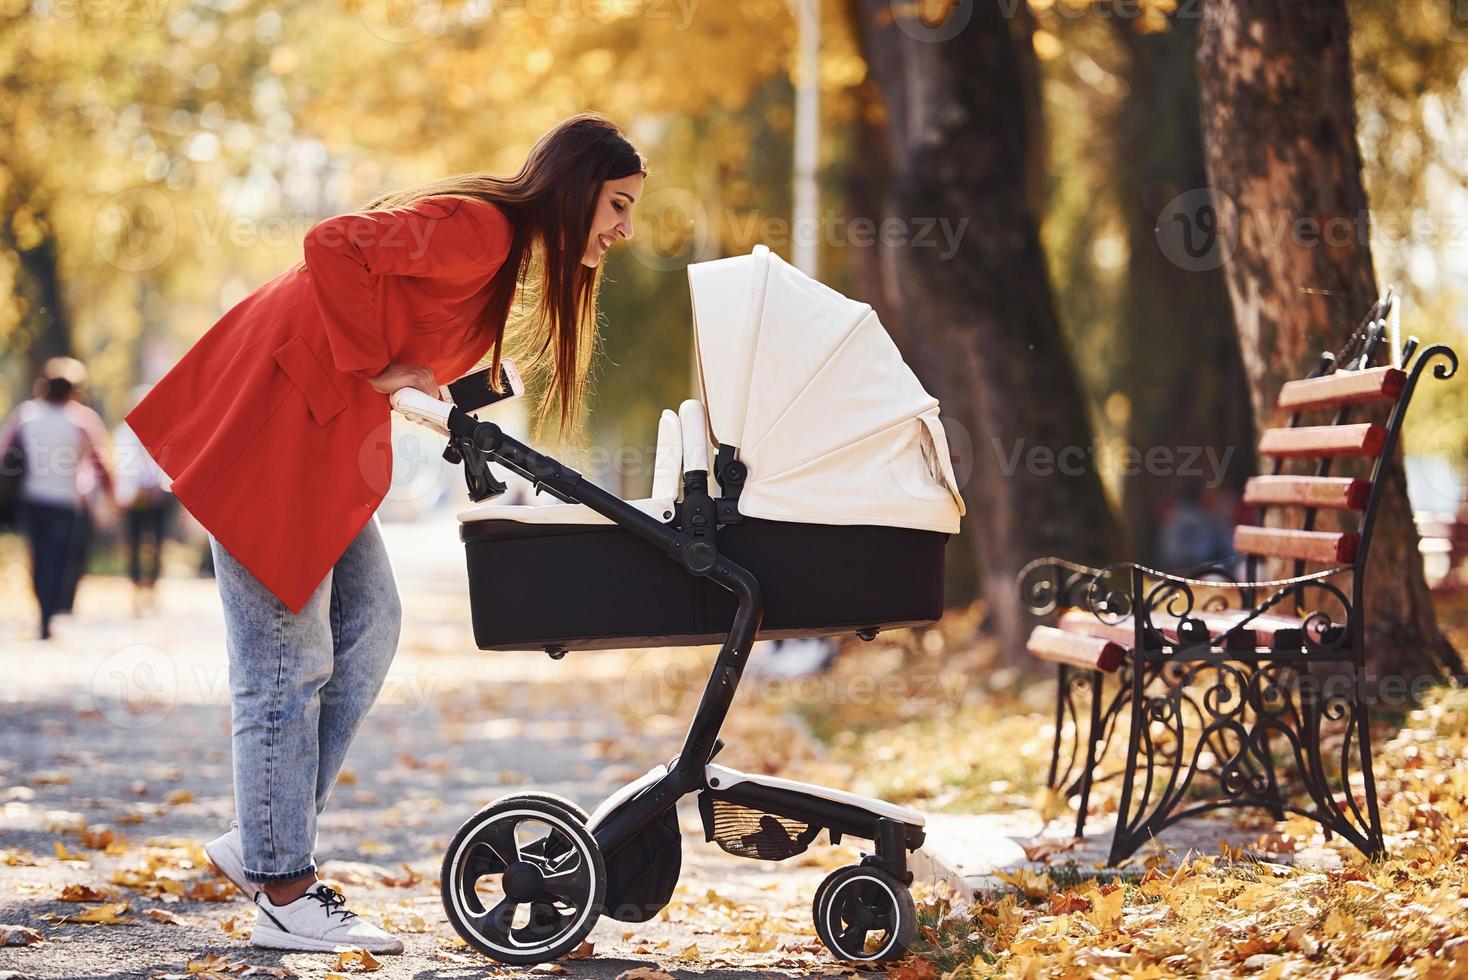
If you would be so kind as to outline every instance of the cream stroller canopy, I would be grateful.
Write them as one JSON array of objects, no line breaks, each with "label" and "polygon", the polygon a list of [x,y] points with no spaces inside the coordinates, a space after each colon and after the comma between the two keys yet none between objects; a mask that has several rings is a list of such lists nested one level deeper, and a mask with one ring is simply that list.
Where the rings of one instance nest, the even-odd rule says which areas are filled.
[{"label": "cream stroller canopy", "polygon": [[943,614],[944,546],[958,529],[963,510],[936,401],[915,378],[872,310],[804,276],[760,245],[750,254],[689,266],[701,396],[661,415],[651,498],[616,502],[632,522],[653,522],[640,533],[579,497],[545,507],[480,502],[459,513],[469,572],[476,644],[483,649],[583,649],[719,643],[735,619],[736,601],[728,586],[686,568],[678,554],[726,557],[758,580],[764,603],[757,635],[766,638],[846,634],[870,637],[880,630],[931,623]]},{"label": "cream stroller canopy", "polygon": [[749,471],[738,502],[739,512],[750,517],[811,523],[879,525],[956,533],[964,510],[939,414],[939,404],[911,372],[871,306],[848,298],[796,270],[761,244],[751,254],[689,265],[699,378],[712,443],[733,447]]}]

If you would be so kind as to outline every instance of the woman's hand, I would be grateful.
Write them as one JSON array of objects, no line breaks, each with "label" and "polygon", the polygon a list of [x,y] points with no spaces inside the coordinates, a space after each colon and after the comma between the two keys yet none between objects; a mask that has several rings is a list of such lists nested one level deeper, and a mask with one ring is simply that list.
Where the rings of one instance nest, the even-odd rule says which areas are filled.
[{"label": "woman's hand", "polygon": [[426,365],[408,364],[390,364],[384,371],[368,380],[369,385],[378,392],[389,395],[402,388],[409,387],[414,388],[434,398],[439,398],[441,394],[439,386],[431,370]]}]

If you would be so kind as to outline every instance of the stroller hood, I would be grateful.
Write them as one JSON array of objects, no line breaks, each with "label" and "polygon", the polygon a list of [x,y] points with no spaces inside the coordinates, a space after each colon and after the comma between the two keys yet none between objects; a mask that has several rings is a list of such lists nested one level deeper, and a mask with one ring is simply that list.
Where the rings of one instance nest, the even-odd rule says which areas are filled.
[{"label": "stroller hood", "polygon": [[761,244],[750,254],[689,265],[699,378],[712,442],[732,446],[749,471],[738,504],[740,513],[756,518],[836,525],[879,525],[956,533],[964,510],[939,414],[939,402],[922,387],[869,305],[854,301],[799,272]]}]

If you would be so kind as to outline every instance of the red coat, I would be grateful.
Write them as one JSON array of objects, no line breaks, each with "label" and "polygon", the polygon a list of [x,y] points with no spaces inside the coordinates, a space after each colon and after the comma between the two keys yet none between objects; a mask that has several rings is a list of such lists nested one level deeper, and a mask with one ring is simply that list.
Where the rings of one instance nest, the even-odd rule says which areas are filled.
[{"label": "red coat", "polygon": [[304,260],[252,292],[222,316],[125,418],[161,468],[172,478],[175,496],[212,535],[295,613],[301,608],[383,500],[391,482],[391,403],[365,381],[393,362],[427,365],[442,384],[469,372],[490,348],[488,339],[456,357],[450,352],[464,341],[513,240],[511,222],[494,204],[439,196],[402,208],[339,215],[316,223],[304,237]]}]

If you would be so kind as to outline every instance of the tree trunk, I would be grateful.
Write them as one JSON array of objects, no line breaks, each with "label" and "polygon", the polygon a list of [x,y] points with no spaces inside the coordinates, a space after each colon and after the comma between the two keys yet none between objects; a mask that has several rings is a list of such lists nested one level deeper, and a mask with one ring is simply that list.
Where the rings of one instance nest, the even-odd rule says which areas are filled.
[{"label": "tree trunk", "polygon": [[[928,356],[931,351],[921,335],[914,337],[903,317],[900,290],[890,256],[879,250],[874,242],[869,246],[847,248],[849,259],[847,295],[872,305],[902,354],[925,384],[937,374],[937,363]],[[881,129],[870,118],[881,98],[869,81],[857,95],[864,102],[851,127],[852,145],[848,153],[844,181],[845,199],[853,215],[879,225],[884,215],[886,192],[893,178],[887,164]],[[972,548],[950,548],[945,565],[945,606],[967,606],[979,592],[979,581]]]},{"label": "tree trunk", "polygon": [[[71,325],[63,303],[58,241],[46,214],[40,213],[33,220],[46,233],[38,240],[21,243],[7,223],[0,230],[0,246],[14,254],[19,269],[15,289],[21,303],[21,320],[10,340],[17,353],[24,351],[29,368],[27,380],[38,375],[45,360],[52,356],[73,355]],[[22,188],[14,187],[2,199],[6,214],[13,213],[25,198]]]},{"label": "tree trunk", "polygon": [[1119,112],[1117,146],[1119,197],[1127,231],[1129,255],[1122,322],[1118,388],[1129,397],[1127,440],[1145,462],[1150,451],[1166,450],[1161,466],[1138,466],[1123,484],[1123,509],[1137,558],[1147,563],[1164,561],[1157,537],[1165,508],[1193,488],[1224,493],[1217,506],[1228,507],[1254,469],[1254,441],[1248,384],[1223,273],[1218,267],[1185,269],[1170,259],[1158,239],[1158,224],[1170,202],[1207,185],[1196,69],[1197,19],[1190,16],[1172,18],[1167,32],[1141,34],[1130,19],[1112,19],[1127,56],[1125,72],[1128,92]]},{"label": "tree trunk", "polygon": [[[1210,0],[1205,7],[1199,58],[1207,165],[1224,233],[1218,239],[1248,375],[1256,424],[1259,430],[1284,421],[1273,405],[1281,383],[1307,373],[1323,350],[1337,350],[1377,297],[1357,141],[1345,0],[1233,0],[1227,4]],[[1437,627],[1425,581],[1398,448],[1385,471],[1385,491],[1375,527],[1365,587],[1366,642],[1373,673],[1412,676],[1462,670],[1459,658]]]},{"label": "tree trunk", "polygon": [[59,243],[54,234],[48,234],[42,240],[28,248],[17,249],[25,281],[20,290],[27,302],[25,333],[32,338],[30,352],[33,371],[38,374],[45,360],[55,356],[72,356],[73,350],[70,322],[63,304],[61,275],[59,265]]},{"label": "tree trunk", "polygon": [[1027,625],[1014,579],[1024,562],[1049,553],[1087,561],[1115,560],[1121,539],[1094,465],[1093,440],[1082,392],[1058,321],[1036,223],[1025,194],[1029,128],[1023,82],[1034,77],[1032,48],[1012,38],[1003,0],[984,0],[951,8],[948,21],[935,25],[918,20],[920,4],[892,4],[885,0],[859,0],[870,68],[883,94],[888,157],[893,176],[887,208],[903,225],[907,241],[886,248],[901,298],[903,321],[914,338],[921,332],[923,377],[941,401],[968,508],[962,544],[974,551],[983,593],[1005,662],[1020,662]]}]

